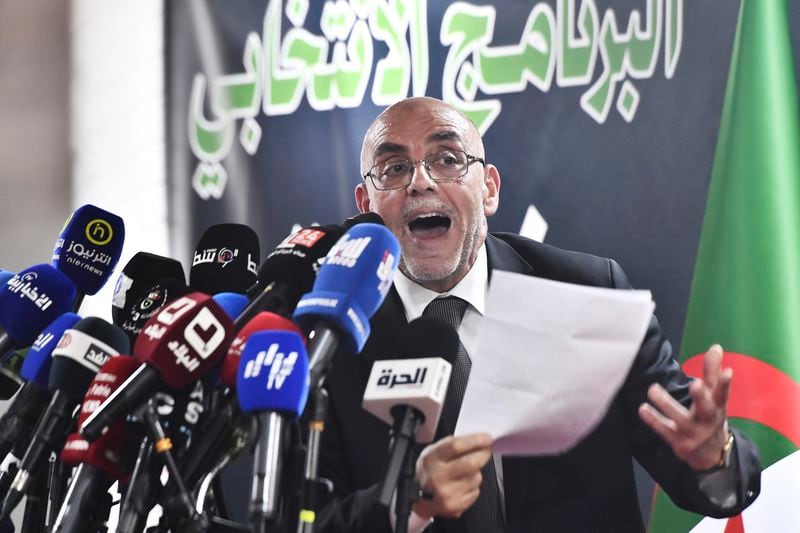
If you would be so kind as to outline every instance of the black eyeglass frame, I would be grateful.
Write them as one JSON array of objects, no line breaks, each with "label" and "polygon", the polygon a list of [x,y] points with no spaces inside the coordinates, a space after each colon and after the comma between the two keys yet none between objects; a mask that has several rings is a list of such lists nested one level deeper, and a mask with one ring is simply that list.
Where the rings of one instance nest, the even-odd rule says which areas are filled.
[{"label": "black eyeglass frame", "polygon": [[[373,165],[368,172],[362,175],[364,182],[369,177],[376,190],[387,191],[400,189],[408,187],[411,182],[418,163],[422,163],[426,171],[429,178],[437,183],[453,181],[461,178],[467,174],[471,165],[476,162],[478,162],[485,167],[486,164],[484,159],[480,157],[474,156],[462,150],[446,150],[442,152],[435,153],[418,160],[404,159],[393,162],[396,163],[406,161],[410,164],[407,181],[405,184],[389,188],[382,188],[376,182],[376,176],[373,172],[376,168],[387,163],[377,164]],[[467,161],[462,174],[456,177],[440,179],[432,176],[428,160],[437,156],[446,151],[453,152],[459,152],[465,154]]]}]

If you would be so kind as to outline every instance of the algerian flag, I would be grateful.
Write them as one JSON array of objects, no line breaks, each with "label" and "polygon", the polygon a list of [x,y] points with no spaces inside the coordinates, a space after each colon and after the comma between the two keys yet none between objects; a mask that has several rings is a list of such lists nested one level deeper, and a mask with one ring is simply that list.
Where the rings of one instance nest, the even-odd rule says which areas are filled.
[{"label": "algerian flag", "polygon": [[[740,517],[716,522],[704,521],[697,531],[800,531],[800,496],[790,473],[798,468],[798,461],[787,457],[800,447],[800,119],[787,13],[786,0],[742,0],[713,169],[681,350],[682,367],[689,375],[702,376],[702,356],[711,344],[719,342],[725,350],[723,365],[734,369],[728,412],[732,425],[743,430],[758,445],[764,467],[775,465],[764,478],[761,497]],[[703,517],[677,509],[662,491],[657,491],[649,528],[654,532],[689,532]],[[796,503],[782,508],[768,503],[783,500],[790,493]],[[774,513],[758,512],[764,501]]]}]

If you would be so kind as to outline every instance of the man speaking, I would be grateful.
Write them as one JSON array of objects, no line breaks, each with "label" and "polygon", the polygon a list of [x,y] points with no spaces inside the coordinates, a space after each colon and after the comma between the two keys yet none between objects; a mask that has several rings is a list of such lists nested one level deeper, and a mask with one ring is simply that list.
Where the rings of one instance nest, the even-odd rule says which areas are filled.
[{"label": "man speaking", "polygon": [[[495,269],[577,284],[626,289],[631,287],[619,266],[609,259],[565,251],[511,234],[488,234],[486,219],[498,210],[501,179],[497,168],[485,160],[483,144],[476,128],[463,114],[439,100],[424,97],[405,99],[382,112],[366,132],[361,153],[362,182],[354,190],[359,211],[378,213],[401,243],[402,257],[393,289],[372,320],[372,334],[360,357],[337,355],[327,386],[330,394],[330,417],[322,441],[321,474],[335,482],[335,497],[322,512],[317,522],[321,531],[393,532],[393,519],[376,497],[389,440],[386,426],[360,407],[372,362],[398,356],[399,338],[408,322],[423,315],[446,319],[457,329],[461,342],[436,439],[422,451],[416,465],[417,480],[432,497],[415,502],[409,531],[518,532],[618,532],[643,531],[631,460],[634,456],[678,505],[697,513],[719,517],[736,515],[758,495],[761,468],[754,444],[727,424],[726,407],[732,372],[721,368],[722,349],[713,345],[706,354],[703,379],[689,380],[673,357],[671,346],[653,316],[628,376],[599,425],[571,451],[552,457],[493,457],[490,434],[452,435],[471,362],[482,354],[475,352],[488,284]],[[448,404],[455,405],[454,415],[448,416]]]}]

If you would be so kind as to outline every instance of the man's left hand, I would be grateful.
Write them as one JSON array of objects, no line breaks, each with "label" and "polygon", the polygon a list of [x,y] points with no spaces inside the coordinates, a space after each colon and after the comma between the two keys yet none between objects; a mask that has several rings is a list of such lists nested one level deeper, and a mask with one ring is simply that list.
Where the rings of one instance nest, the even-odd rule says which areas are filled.
[{"label": "man's left hand", "polygon": [[639,414],[643,421],[666,441],[672,448],[675,454],[697,471],[707,470],[716,467],[720,462],[722,451],[728,437],[728,429],[726,416],[726,407],[733,373],[731,368],[721,369],[723,351],[719,345],[713,345],[704,356],[703,379],[694,379],[689,388],[693,401],[689,410],[678,402],[659,384],[655,383],[648,390],[648,403],[643,403],[639,409]]}]

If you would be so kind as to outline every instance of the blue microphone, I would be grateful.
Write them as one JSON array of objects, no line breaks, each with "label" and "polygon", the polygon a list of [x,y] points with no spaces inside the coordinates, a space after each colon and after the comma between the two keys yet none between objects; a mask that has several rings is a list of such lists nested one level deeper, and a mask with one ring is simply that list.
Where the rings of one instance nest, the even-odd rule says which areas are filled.
[{"label": "blue microphone", "polygon": [[[81,318],[75,314],[67,311],[45,328],[30,348],[19,375],[27,381],[21,388],[10,405],[7,412],[0,418],[0,460],[5,457],[20,443],[26,443],[22,450],[23,454],[31,438],[38,419],[45,410],[51,399],[51,394],[48,390],[48,380],[52,360],[51,354],[66,330],[72,328]],[[0,475],[0,498],[4,497],[9,485],[6,479],[10,474],[5,469]]]},{"label": "blue microphone", "polygon": [[245,295],[233,292],[222,292],[214,295],[212,298],[228,315],[234,321],[242,312],[248,304],[250,302]]},{"label": "blue microphone", "polygon": [[70,310],[77,293],[74,283],[66,276],[48,264],[39,264],[28,268],[11,277],[0,289],[0,360],[16,348],[28,346],[32,343],[43,329],[60,315]]},{"label": "blue microphone", "polygon": [[51,354],[66,330],[72,328],[81,318],[77,313],[67,312],[61,315],[44,329],[36,339],[27,354],[19,374],[26,382],[34,383],[43,389],[47,389],[52,359]]},{"label": "blue microphone", "polygon": [[350,228],[328,253],[313,286],[312,291],[303,296],[298,303],[293,317],[297,323],[313,330],[309,343],[311,386],[315,389],[320,386],[329,366],[333,354],[340,344],[345,352],[357,353],[361,351],[370,333],[369,320],[383,301],[391,286],[399,262],[400,250],[398,241],[387,228],[379,224],[363,223]]},{"label": "blue microphone", "polygon": [[111,275],[121,255],[125,232],[123,220],[119,216],[87,203],[78,209],[68,218],[62,231],[57,239],[52,258],[52,265],[64,273],[74,282],[81,294],[94,295],[102,288]]},{"label": "blue microphone", "polygon": [[278,520],[281,504],[281,493],[284,466],[288,459],[291,421],[295,420],[304,412],[309,390],[309,363],[302,338],[296,332],[284,331],[264,331],[252,334],[248,339],[241,357],[237,373],[237,395],[242,411],[255,415],[258,423],[258,433],[254,456],[254,475],[251,488],[251,500],[249,512],[252,531],[265,532]]},{"label": "blue microphone", "polygon": [[14,275],[14,273],[9,271],[1,270],[0,271],[0,286],[5,285]]}]

